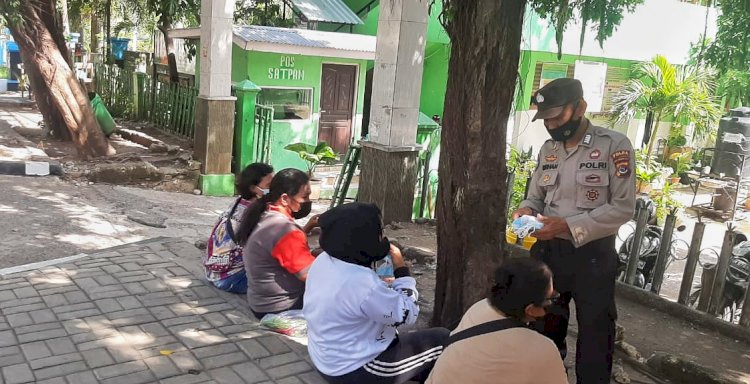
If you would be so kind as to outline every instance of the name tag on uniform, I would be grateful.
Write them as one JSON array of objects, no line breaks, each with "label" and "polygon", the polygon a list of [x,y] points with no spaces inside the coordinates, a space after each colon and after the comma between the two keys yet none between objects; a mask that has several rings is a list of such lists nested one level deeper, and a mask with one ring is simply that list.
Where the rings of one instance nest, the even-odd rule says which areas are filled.
[{"label": "name tag on uniform", "polygon": [[579,170],[582,169],[607,169],[607,162],[596,162],[591,161],[587,162],[581,162],[579,165]]}]

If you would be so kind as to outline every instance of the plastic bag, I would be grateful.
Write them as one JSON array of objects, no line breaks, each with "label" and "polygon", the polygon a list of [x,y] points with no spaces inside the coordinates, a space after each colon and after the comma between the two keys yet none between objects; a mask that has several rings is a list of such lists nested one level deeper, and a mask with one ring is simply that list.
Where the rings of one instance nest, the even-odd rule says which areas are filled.
[{"label": "plastic bag", "polygon": [[263,317],[260,322],[261,325],[275,332],[293,337],[306,337],[307,333],[307,323],[303,315],[302,310],[291,310],[275,314],[268,314]]},{"label": "plastic bag", "polygon": [[543,225],[536,217],[528,215],[524,215],[519,217],[513,221],[511,226],[513,231],[519,238],[523,238],[530,235],[535,231],[541,229]]},{"label": "plastic bag", "polygon": [[378,261],[374,263],[375,270],[379,277],[384,278],[394,277],[394,268],[391,255],[386,255],[383,259]]}]

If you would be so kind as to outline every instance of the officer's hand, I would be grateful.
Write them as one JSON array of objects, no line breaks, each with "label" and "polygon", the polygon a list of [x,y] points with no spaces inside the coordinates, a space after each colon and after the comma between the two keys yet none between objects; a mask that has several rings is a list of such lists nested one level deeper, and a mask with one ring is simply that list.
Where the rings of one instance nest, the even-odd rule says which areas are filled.
[{"label": "officer's hand", "polygon": [[526,215],[532,215],[533,211],[528,207],[524,207],[518,209],[513,212],[512,216],[512,220],[514,220],[521,216]]},{"label": "officer's hand", "polygon": [[537,218],[544,224],[543,228],[534,232],[533,236],[540,240],[550,240],[554,238],[559,235],[570,232],[570,230],[566,220],[560,217],[549,217],[538,215]]}]

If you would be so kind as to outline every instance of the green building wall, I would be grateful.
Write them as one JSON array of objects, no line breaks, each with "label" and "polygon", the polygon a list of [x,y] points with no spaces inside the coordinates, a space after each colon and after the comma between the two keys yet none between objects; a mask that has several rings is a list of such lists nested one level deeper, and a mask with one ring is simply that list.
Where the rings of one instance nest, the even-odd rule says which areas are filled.
[{"label": "green building wall", "polygon": [[[354,65],[358,67],[355,97],[355,113],[353,117],[353,138],[358,137],[361,130],[361,123],[364,99],[364,90],[367,60],[361,60],[273,53],[250,51],[246,51],[234,44],[233,49],[232,72],[232,81],[237,82],[248,79],[260,87],[276,87],[309,88],[313,89],[312,110],[312,117],[307,120],[282,120],[273,122],[272,132],[271,163],[277,170],[290,167],[306,170],[306,163],[294,153],[283,149],[287,144],[298,142],[303,142],[311,144],[317,144],[318,134],[318,121],[320,109],[320,90],[323,64],[345,64]],[[304,79],[281,79],[269,78],[269,68],[280,68],[281,58],[286,57],[294,57],[294,69],[304,70]]]},{"label": "green building wall", "polygon": [[529,110],[531,103],[532,91],[537,88],[534,82],[537,63],[556,63],[574,65],[577,60],[606,63],[608,68],[620,68],[629,72],[639,62],[629,60],[611,59],[600,57],[569,55],[564,54],[559,60],[556,53],[529,51],[522,51],[519,72],[521,75],[521,85],[522,89],[516,101],[516,111],[522,111]]}]

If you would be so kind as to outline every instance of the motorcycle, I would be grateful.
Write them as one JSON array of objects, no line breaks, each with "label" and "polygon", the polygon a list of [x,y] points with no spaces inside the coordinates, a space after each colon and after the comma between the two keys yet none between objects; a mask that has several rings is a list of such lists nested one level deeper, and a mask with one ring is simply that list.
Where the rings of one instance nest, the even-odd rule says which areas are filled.
[{"label": "motorcycle", "polygon": [[[646,208],[648,215],[647,223],[639,249],[638,256],[638,265],[634,285],[640,288],[649,289],[653,281],[653,274],[663,235],[663,229],[657,226],[656,205],[648,197],[639,197],[636,201],[636,208],[634,218],[637,222],[637,214],[640,208]],[[625,240],[620,247],[618,251],[618,281],[625,281],[628,262],[633,244],[635,233],[631,233]],[[675,253],[674,248],[670,246],[669,257],[667,263],[667,268],[674,259]],[[679,225],[675,229],[682,232],[685,228],[685,225]]]},{"label": "motorcycle", "polygon": [[[745,292],[747,291],[750,280],[750,242],[744,234],[737,233],[735,240],[735,244],[732,250],[732,254],[726,276],[725,288],[720,306],[723,310],[718,313],[723,320],[735,323],[742,311],[742,306]],[[702,291],[702,284],[689,296],[689,306],[696,308]],[[705,264],[703,268],[710,268],[714,266],[713,264]]]}]

